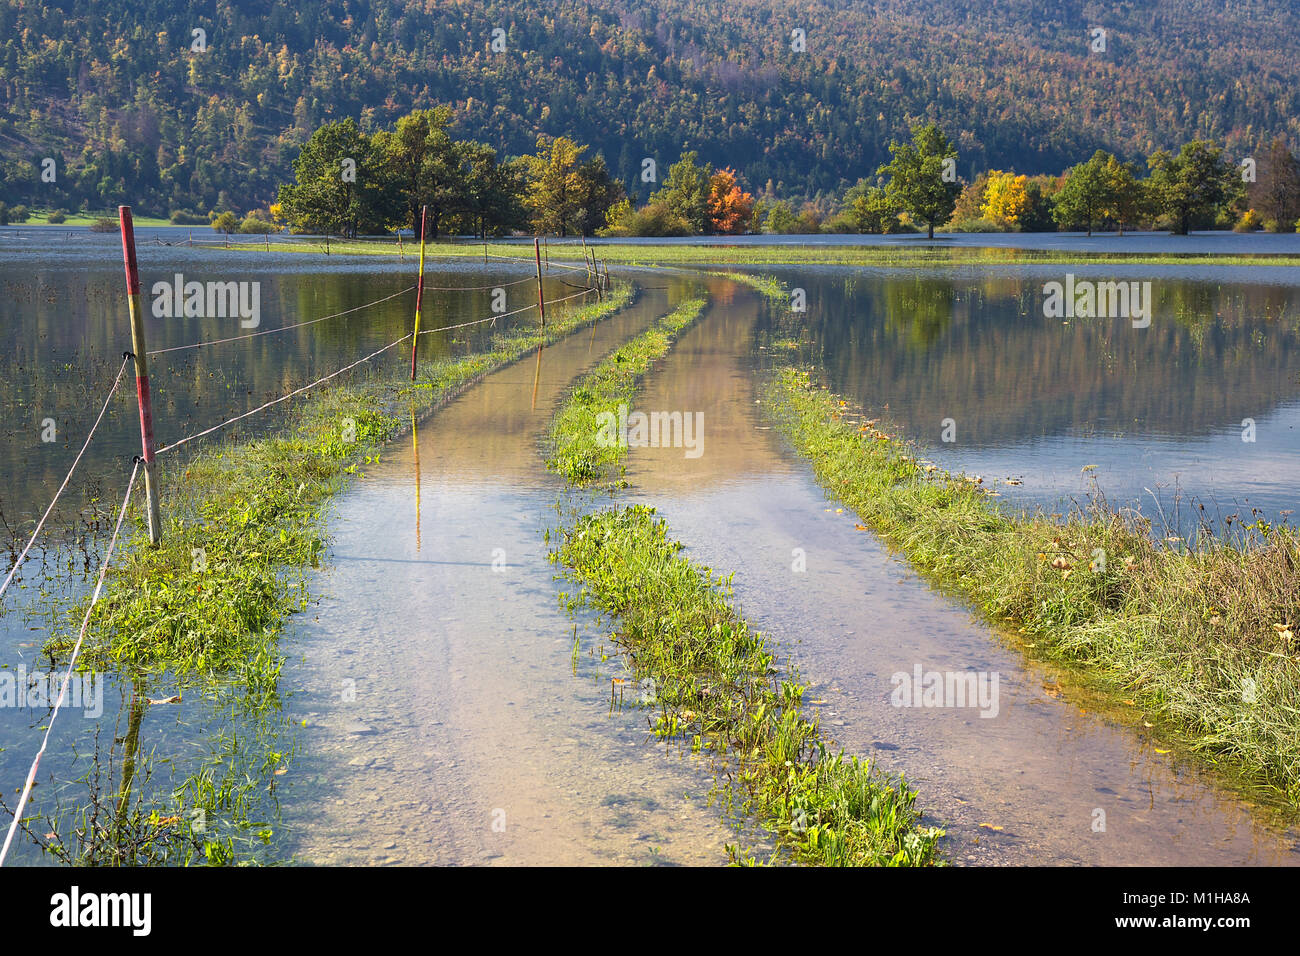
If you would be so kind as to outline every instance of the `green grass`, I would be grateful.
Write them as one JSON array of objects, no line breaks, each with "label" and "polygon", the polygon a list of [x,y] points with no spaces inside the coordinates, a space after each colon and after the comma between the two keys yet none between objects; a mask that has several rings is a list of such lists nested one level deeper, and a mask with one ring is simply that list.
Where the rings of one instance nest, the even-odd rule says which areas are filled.
[{"label": "green grass", "polygon": [[936,584],[965,596],[993,621],[1018,631],[1035,654],[1081,667],[1091,681],[1124,697],[1186,737],[1185,745],[1202,758],[1262,781],[1295,802],[1300,798],[1300,656],[1291,630],[1300,622],[1300,538],[1293,529],[1274,527],[1260,519],[1244,528],[1239,540],[1209,539],[1194,549],[1179,541],[1155,541],[1149,519],[1127,519],[1098,503],[1058,520],[1041,512],[1012,514],[995,508],[984,486],[923,461],[905,440],[851,419],[857,411],[816,385],[809,371],[778,369],[766,394],[768,407],[797,451],[808,457],[821,484]]},{"label": "green grass", "polygon": [[[916,268],[979,265],[1085,264],[1106,265],[1239,265],[1300,266],[1300,255],[1099,253],[1075,251],[1035,250],[931,244],[922,238],[884,246],[771,245],[603,244],[590,246],[602,262],[644,266],[669,265],[725,265],[748,266],[809,264]],[[331,254],[398,255],[398,245],[394,239],[330,241]],[[428,258],[482,258],[485,246],[470,242],[434,242],[425,246]],[[556,241],[549,243],[549,258],[551,262],[580,263],[584,257],[580,243]],[[494,256],[532,258],[532,244],[489,242],[487,251]],[[274,242],[272,248],[288,252],[323,252],[324,241]],[[417,247],[408,241],[403,248],[408,257]]]},{"label": "green grass", "polygon": [[[23,223],[12,222],[10,226],[24,228],[51,228],[55,229],[90,226],[101,219],[110,219],[117,223],[119,215],[117,208],[100,213],[67,212],[65,221],[61,223],[50,223],[44,220],[50,211],[46,210],[33,211],[30,218]],[[135,226],[141,227],[170,226],[168,218],[135,215],[132,220]]]},{"label": "green grass", "polygon": [[[276,642],[287,617],[305,606],[307,570],[320,564],[326,541],[323,511],[329,499],[366,465],[379,460],[384,443],[411,421],[450,399],[487,372],[518,359],[538,345],[538,330],[525,328],[498,334],[487,351],[421,363],[416,384],[408,382],[404,348],[383,356],[381,369],[352,384],[321,388],[300,399],[285,425],[266,437],[233,439],[206,447],[185,463],[160,462],[163,526],[160,546],[149,546],[142,512],[143,482],[136,488],[126,540],[114,557],[102,596],[92,614],[80,668],[113,670],[148,694],[156,686],[165,697],[183,687],[202,696],[234,688],[240,711],[263,720],[278,708],[278,681],[283,659]],[[284,755],[275,750],[269,734],[243,743],[232,735],[228,749],[237,755],[214,780],[212,760],[174,790],[165,806],[137,805],[129,819],[98,834],[107,840],[131,838],[131,856],[114,847],[84,846],[74,859],[86,863],[190,862],[196,855],[217,863],[237,859],[235,840],[193,835],[186,828],[194,810],[253,826],[250,792],[273,789]],[[620,282],[602,303],[564,309],[547,322],[546,339],[551,342],[626,305],[633,292]],[[67,658],[89,597],[65,609],[64,625],[52,632],[45,651],[55,661]],[[184,821],[169,829],[150,830],[159,813]],[[222,733],[219,723],[205,732],[214,737]]]},{"label": "green grass", "polygon": [[789,290],[777,279],[773,276],[767,275],[755,275],[747,273],[728,271],[710,271],[709,275],[727,279],[747,285],[759,292],[766,298],[782,304],[788,304],[790,297]]},{"label": "green grass", "polygon": [[[654,733],[662,739],[688,741],[693,750],[712,752],[743,808],[762,822],[798,862],[816,865],[924,865],[933,863],[941,830],[921,825],[916,796],[904,780],[881,774],[869,761],[849,760],[825,746],[816,721],[805,718],[800,704],[807,689],[792,671],[780,677],[775,654],[731,606],[731,583],[679,556],[682,545],[669,539],[665,522],[640,505],[587,514],[563,532],[563,541],[551,556],[581,588],[576,595],[560,595],[571,612],[587,606],[611,618],[613,641],[625,650],[637,677],[655,681]],[[735,847],[728,847],[734,862],[748,861]]]},{"label": "green grass", "polygon": [[[669,540],[664,522],[642,505],[585,515],[561,532],[564,540],[550,555],[581,588],[576,595],[560,595],[571,612],[588,606],[618,622],[612,640],[624,648],[638,677],[652,677],[657,687],[655,734],[663,738],[689,740],[693,749],[712,752],[733,796],[800,862],[823,865],[922,865],[934,862],[940,830],[921,825],[914,794],[904,780],[881,774],[870,764],[829,751],[815,722],[804,718],[800,705],[806,689],[793,672],[779,679],[775,655],[732,607],[730,583],[680,557],[681,543]],[[705,300],[691,299],[610,355],[577,383],[551,424],[548,467],[579,488],[620,475],[626,449],[597,442],[599,416],[631,401],[643,376],[704,309]],[[729,847],[733,860],[748,863],[749,857]]]},{"label": "green grass", "polygon": [[627,450],[617,443],[601,443],[599,417],[603,413],[616,414],[621,403],[629,403],[636,392],[638,383],[656,360],[667,354],[677,337],[701,315],[705,306],[705,299],[695,298],[683,303],[670,313],[662,317],[649,329],[615,351],[575,385],[566,402],[551,423],[548,441],[549,452],[546,463],[549,470],[562,474],[571,485],[584,486],[603,480],[613,480]]}]

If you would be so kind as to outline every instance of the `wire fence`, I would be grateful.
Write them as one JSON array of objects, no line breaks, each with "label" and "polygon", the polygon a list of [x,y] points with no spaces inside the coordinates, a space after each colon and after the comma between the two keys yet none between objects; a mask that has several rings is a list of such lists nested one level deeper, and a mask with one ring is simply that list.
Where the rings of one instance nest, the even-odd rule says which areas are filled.
[{"label": "wire fence", "polygon": [[[47,750],[53,726],[62,706],[84,642],[91,615],[101,596],[104,583],[144,458],[136,457],[111,537],[63,679],[63,683],[26,779],[0,854],[0,866],[7,857],[15,835],[22,826],[22,814],[34,786],[41,759]],[[344,366],[247,411],[158,448],[155,455],[171,452],[304,393],[372,360],[416,336],[456,330],[484,324],[577,299],[599,291],[596,284],[580,287],[564,283],[580,290],[572,294],[463,322],[408,333]],[[127,351],[98,413],[67,473],[0,588],[0,599],[13,581],[90,446],[121,383],[128,365],[135,357]],[[340,312],[264,330],[213,340],[206,340],[147,351],[150,356],[218,345],[311,326],[324,321],[354,314],[400,297],[417,289],[413,284],[386,296]],[[535,281],[542,282],[540,274],[509,282],[485,286],[423,286],[428,290],[448,292],[476,292]],[[485,252],[485,257],[536,264],[536,259],[490,255]],[[578,271],[581,267],[553,264],[560,268]],[[276,241],[293,241],[278,236]],[[588,266],[588,278],[594,275]]]}]

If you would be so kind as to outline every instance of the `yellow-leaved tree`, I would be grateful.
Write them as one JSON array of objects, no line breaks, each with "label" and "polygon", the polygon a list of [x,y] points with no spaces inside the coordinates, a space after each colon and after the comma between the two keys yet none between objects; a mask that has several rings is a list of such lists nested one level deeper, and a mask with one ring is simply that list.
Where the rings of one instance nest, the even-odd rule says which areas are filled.
[{"label": "yellow-leaved tree", "polygon": [[981,209],[983,217],[1005,229],[1015,228],[1030,207],[1030,199],[1027,188],[1027,176],[996,170],[990,172]]}]

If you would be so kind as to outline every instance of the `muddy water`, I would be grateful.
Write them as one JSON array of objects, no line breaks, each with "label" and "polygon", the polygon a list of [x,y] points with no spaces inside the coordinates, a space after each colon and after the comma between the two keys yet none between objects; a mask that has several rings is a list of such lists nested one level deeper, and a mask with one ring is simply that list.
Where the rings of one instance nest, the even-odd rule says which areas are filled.
[{"label": "muddy water", "polygon": [[302,753],[281,791],[288,852],[303,862],[350,864],[580,864],[721,863],[729,832],[706,802],[707,775],[688,758],[647,743],[645,716],[631,709],[609,714],[610,669],[616,664],[590,655],[600,642],[585,640],[575,677],[570,658],[574,627],[556,603],[557,585],[545,557],[544,528],[556,523],[557,482],[545,474],[537,442],[572,377],[666,311],[674,292],[658,289],[615,317],[545,350],[534,397],[535,357],[491,375],[419,427],[417,438],[394,449],[341,499],[331,520],[333,555],[312,591],[324,596],[286,642],[285,686],[292,689],[289,708],[301,729]]},{"label": "muddy water", "polygon": [[[719,306],[685,336],[649,381],[637,405],[645,411],[703,411],[704,454],[691,460],[681,448],[634,449],[629,470],[634,497],[658,507],[693,559],[724,572],[734,571],[737,597],[751,623],[780,641],[815,687],[810,699],[820,710],[825,729],[848,751],[874,757],[883,768],[907,772],[932,820],[947,827],[946,852],[955,862],[993,864],[1300,864],[1296,833],[1272,829],[1263,821],[1268,814],[1178,759],[1177,749],[1130,708],[1103,709],[1065,673],[1033,663],[958,602],[934,592],[870,534],[855,529],[855,516],[824,496],[807,467],[786,448],[757,405],[750,334],[763,305],[749,290],[732,289],[733,302]],[[924,670],[998,674],[997,714],[984,717],[979,709],[893,707],[891,675],[919,666]],[[728,294],[722,283],[714,288],[720,302]]]}]

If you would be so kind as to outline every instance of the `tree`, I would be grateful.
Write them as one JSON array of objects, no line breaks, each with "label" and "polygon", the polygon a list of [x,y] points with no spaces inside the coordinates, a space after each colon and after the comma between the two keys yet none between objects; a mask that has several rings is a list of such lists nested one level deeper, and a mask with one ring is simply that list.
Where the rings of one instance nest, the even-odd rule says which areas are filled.
[{"label": "tree", "polygon": [[383,199],[388,178],[377,161],[371,140],[358,129],[351,117],[324,125],[313,134],[294,161],[295,182],[280,186],[278,200],[282,214],[295,230],[354,237],[361,232],[375,232],[384,230],[388,216]]},{"label": "tree", "polygon": [[794,214],[788,203],[783,200],[773,204],[768,213],[764,226],[764,231],[776,234],[791,234],[799,231],[799,220]]},{"label": "tree", "polygon": [[708,221],[708,204],[712,171],[708,165],[699,165],[697,151],[684,152],[679,161],[671,166],[664,186],[650,197],[651,204],[660,204],[672,215],[685,221],[693,234],[701,234],[705,232]]},{"label": "tree", "polygon": [[1106,214],[1117,223],[1120,235],[1124,234],[1125,225],[1133,226],[1144,215],[1146,203],[1146,190],[1144,184],[1137,178],[1136,171],[1131,163],[1122,163],[1112,155],[1107,158],[1103,173],[1108,191]]},{"label": "tree", "polygon": [[1107,162],[1114,158],[1103,150],[1097,150],[1090,159],[1067,170],[1065,183],[1055,196],[1053,206],[1053,218],[1063,229],[1083,225],[1091,237],[1094,226],[1100,223],[1109,207],[1114,204],[1112,183],[1107,174]]},{"label": "tree", "polygon": [[945,181],[945,170],[955,168],[956,149],[936,124],[913,126],[911,143],[890,142],[891,162],[879,167],[876,174],[890,176],[886,189],[890,198],[915,219],[927,225],[928,238],[933,239],[935,226],[945,224],[951,216],[960,187],[956,181]]},{"label": "tree", "polygon": [[426,227],[429,235],[435,238],[440,234],[445,219],[455,214],[464,202],[464,183],[461,173],[461,158],[446,128],[450,120],[450,107],[440,106],[430,109],[418,110],[400,118],[393,132],[381,131],[373,136],[376,156],[381,157],[386,174],[384,185],[395,193],[388,198],[387,218],[394,224],[408,225],[418,236],[422,210],[427,208]]},{"label": "tree", "polygon": [[886,234],[897,232],[899,228],[898,214],[899,210],[885,188],[878,186],[868,186],[853,197],[850,212],[856,230],[861,233]]},{"label": "tree", "polygon": [[1161,149],[1149,158],[1148,165],[1152,172],[1150,187],[1155,208],[1171,220],[1175,233],[1185,235],[1196,225],[1213,221],[1219,207],[1233,198],[1240,185],[1223,157],[1222,150],[1209,141],[1197,140],[1183,145],[1177,157]]},{"label": "tree", "polygon": [[1281,138],[1276,138],[1269,146],[1258,168],[1256,181],[1247,187],[1250,207],[1258,212],[1265,223],[1270,224],[1269,228],[1292,227],[1300,217],[1300,164]]},{"label": "tree", "polygon": [[575,201],[577,205],[576,226],[582,236],[592,236],[605,222],[609,210],[624,197],[623,185],[611,176],[602,157],[598,155],[579,167]]},{"label": "tree", "polygon": [[227,210],[212,218],[211,224],[214,231],[230,234],[239,231],[240,221],[237,215],[233,211]]},{"label": "tree", "polygon": [[538,153],[527,159],[530,179],[526,203],[531,212],[534,231],[541,233],[554,233],[567,237],[571,228],[578,228],[583,186],[578,160],[587,147],[578,145],[566,137],[551,138],[542,134],[537,141]]},{"label": "tree", "polygon": [[524,161],[500,162],[494,148],[478,142],[466,141],[456,144],[461,168],[460,180],[465,184],[461,212],[465,230],[481,238],[499,234],[522,220],[524,215],[520,198],[523,194],[527,173]]},{"label": "tree", "polygon": [[989,174],[984,199],[981,205],[982,216],[1004,229],[1014,229],[1020,226],[1022,217],[1027,213],[1030,207],[1030,201],[1027,189],[1028,176],[996,170]]},{"label": "tree", "polygon": [[715,172],[710,180],[706,207],[707,225],[712,234],[732,235],[749,231],[754,209],[754,197],[740,188],[735,170],[725,168]]}]

